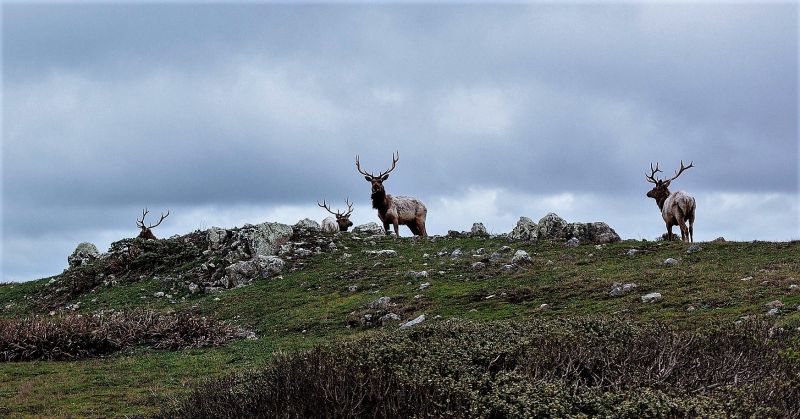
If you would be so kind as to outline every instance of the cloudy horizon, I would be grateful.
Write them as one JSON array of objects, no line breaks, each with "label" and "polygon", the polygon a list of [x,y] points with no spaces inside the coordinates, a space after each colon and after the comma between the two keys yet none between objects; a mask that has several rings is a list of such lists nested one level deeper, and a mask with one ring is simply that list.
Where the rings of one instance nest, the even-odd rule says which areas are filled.
[{"label": "cloudy horizon", "polygon": [[697,199],[696,240],[800,240],[798,120],[798,5],[790,4],[543,4],[491,5],[83,4],[2,4],[3,52],[2,236],[0,281],[22,281],[58,274],[67,266],[66,258],[80,241],[94,242],[102,252],[114,241],[139,234],[134,222],[145,206],[154,214],[170,209],[171,215],[154,233],[161,238],[201,229],[274,221],[292,224],[305,217],[321,221],[327,214],[315,204],[324,198],[336,209],[348,197],[355,202],[354,224],[378,221],[369,201],[369,186],[354,168],[356,153],[367,171],[388,169],[394,149],[401,157],[385,186],[389,194],[418,196],[427,206],[429,234],[469,229],[473,222],[483,222],[491,233],[509,232],[521,215],[537,220],[552,211],[571,222],[605,221],[625,239],[653,239],[665,228],[644,176],[654,161],[670,176],[682,161],[696,165],[673,183],[671,190],[685,190]]}]

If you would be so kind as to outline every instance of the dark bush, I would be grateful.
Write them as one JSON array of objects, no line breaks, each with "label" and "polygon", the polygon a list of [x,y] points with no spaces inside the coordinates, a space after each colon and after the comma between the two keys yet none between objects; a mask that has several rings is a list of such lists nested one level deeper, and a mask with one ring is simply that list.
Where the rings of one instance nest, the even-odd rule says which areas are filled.
[{"label": "dark bush", "polygon": [[128,312],[120,312],[91,315],[68,315],[56,318],[0,319],[0,362],[40,360],[71,360],[103,355],[138,345],[147,345],[154,348],[171,350],[222,345],[242,335],[242,331],[238,328],[191,313],[185,312],[165,314],[149,310],[136,310]]},{"label": "dark bush", "polygon": [[716,416],[797,417],[800,413],[800,363],[786,354],[797,349],[797,334],[777,333],[766,324],[754,323],[710,327],[702,332],[679,331],[660,324],[637,325],[605,319],[569,319],[557,321],[472,323],[450,321],[404,332],[378,333],[362,339],[289,356],[280,356],[264,370],[206,382],[179,404],[162,413],[161,417],[626,417],[703,417]]}]

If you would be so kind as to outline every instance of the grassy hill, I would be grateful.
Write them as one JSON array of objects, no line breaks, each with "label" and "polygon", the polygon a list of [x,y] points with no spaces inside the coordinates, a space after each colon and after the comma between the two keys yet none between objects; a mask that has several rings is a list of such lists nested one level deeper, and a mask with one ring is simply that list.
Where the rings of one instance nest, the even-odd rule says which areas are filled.
[{"label": "grassy hill", "polygon": [[[177,350],[159,350],[142,344],[100,357],[69,361],[0,362],[0,416],[102,416],[154,414],[177,404],[209,379],[230,380],[233,373],[260,371],[307,349],[393,339],[407,339],[415,329],[439,333],[445,330],[480,327],[544,332],[529,325],[596,320],[603,324],[664,325],[676,333],[699,332],[749,319],[763,320],[791,335],[779,353],[790,369],[800,365],[800,346],[797,339],[800,316],[800,283],[800,243],[732,242],[699,243],[700,250],[689,252],[687,243],[627,241],[607,245],[567,247],[563,241],[513,242],[498,237],[374,238],[347,234],[322,238],[336,241],[336,249],[292,260],[281,276],[221,292],[192,294],[173,278],[176,272],[197,268],[198,260],[175,258],[169,263],[141,264],[134,273],[108,286],[99,281],[71,292],[53,293],[52,277],[19,284],[0,284],[0,318],[7,322],[29,317],[58,318],[68,315],[147,308],[161,313],[191,312],[254,332],[258,339],[239,339],[223,346]],[[406,321],[423,314],[427,317],[421,325],[401,332],[396,321],[382,324],[377,319],[390,311]],[[621,296],[610,296],[614,284],[636,283],[635,289]],[[510,264],[515,250],[526,250],[531,257],[530,263]],[[776,315],[767,316],[767,304],[777,299],[783,304]],[[650,304],[642,302],[641,295],[658,292],[663,298]],[[396,257],[382,257],[370,252],[388,249],[396,251]],[[97,272],[90,266],[72,269],[91,275]],[[491,339],[518,339],[512,332]],[[369,304],[382,297],[390,297],[387,304]],[[167,239],[158,246],[179,246]],[[663,263],[669,257],[678,261],[672,266]],[[500,254],[500,260],[489,260],[494,251]],[[155,297],[159,291],[170,297]],[[461,257],[451,256],[459,248]]]}]

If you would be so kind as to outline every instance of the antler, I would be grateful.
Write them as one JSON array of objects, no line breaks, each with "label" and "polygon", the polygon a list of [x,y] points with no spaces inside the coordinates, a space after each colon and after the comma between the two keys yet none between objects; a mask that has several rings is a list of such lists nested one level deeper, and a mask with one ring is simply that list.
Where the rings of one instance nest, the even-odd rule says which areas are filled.
[{"label": "antler", "polygon": [[646,180],[651,183],[657,184],[659,180],[655,178],[655,174],[658,172],[664,172],[659,169],[657,162],[654,170],[653,166],[651,162],[650,166],[651,172],[650,176],[646,175]]},{"label": "antler", "polygon": [[676,171],[675,176],[670,179],[669,181],[675,180],[677,178],[686,170],[693,167],[693,162],[690,162],[689,166],[684,167],[683,161],[681,159],[681,167],[679,171]]},{"label": "antler", "polygon": [[145,228],[146,228],[144,224],[144,220],[149,211],[145,208],[146,209],[143,209],[142,219],[140,221],[137,217],[137,223],[136,221],[137,227],[144,229]]},{"label": "antler", "polygon": [[359,172],[364,175],[374,178],[379,178],[384,176],[388,174],[396,168],[396,164],[399,160],[399,151],[393,152],[393,160],[391,168],[384,172],[380,172],[379,176],[376,176],[363,170],[360,165],[359,155],[356,156],[356,166]]},{"label": "antler", "polygon": [[349,202],[349,197],[347,198],[346,199],[346,203],[348,207],[348,211],[342,216],[347,217],[353,212],[353,203]]},{"label": "antler", "polygon": [[[162,212],[161,215],[160,220],[155,224],[148,227],[148,228],[152,228],[156,227],[166,218],[170,215],[170,214],[169,210],[165,216]],[[144,216],[143,218],[142,222],[144,220]]]},{"label": "antler", "polygon": [[336,212],[334,212],[330,209],[325,200],[324,199],[322,204],[321,205],[318,201],[318,206],[319,206],[325,209],[330,213],[334,215],[339,215],[338,211]]}]

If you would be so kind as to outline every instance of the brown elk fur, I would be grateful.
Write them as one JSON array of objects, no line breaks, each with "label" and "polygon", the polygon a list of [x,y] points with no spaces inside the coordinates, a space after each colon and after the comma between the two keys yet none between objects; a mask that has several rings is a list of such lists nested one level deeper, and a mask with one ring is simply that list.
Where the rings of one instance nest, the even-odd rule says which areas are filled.
[{"label": "brown elk fur", "polygon": [[426,237],[427,233],[425,225],[427,212],[425,205],[418,198],[403,196],[395,196],[386,193],[383,183],[388,178],[389,174],[394,168],[399,158],[399,154],[393,157],[392,168],[375,176],[362,170],[357,155],[356,160],[356,168],[364,175],[366,180],[371,183],[372,189],[371,199],[373,208],[377,209],[379,217],[387,234],[389,234],[389,226],[393,224],[395,235],[399,237],[399,225],[407,225],[414,235]]},{"label": "brown elk fur", "polygon": [[336,231],[345,232],[353,225],[349,218],[353,211],[353,203],[349,202],[349,198],[345,200],[349,210],[343,214],[339,211],[333,212],[324,200],[321,204],[318,201],[318,206],[327,210],[332,215],[324,219],[322,223],[322,230],[331,233],[335,233]]},{"label": "brown elk fur", "polygon": [[681,168],[673,178],[665,180],[655,178],[656,171],[659,173],[658,164],[654,170],[651,165],[651,175],[646,177],[649,182],[654,183],[654,188],[649,191],[646,196],[654,199],[659,207],[667,229],[666,237],[668,241],[677,236],[672,233],[672,227],[678,225],[681,231],[681,240],[687,242],[693,242],[693,226],[695,218],[696,203],[694,198],[682,190],[672,193],[668,189],[672,180],[676,179],[682,172],[692,167],[692,163],[685,167],[681,161]]}]

